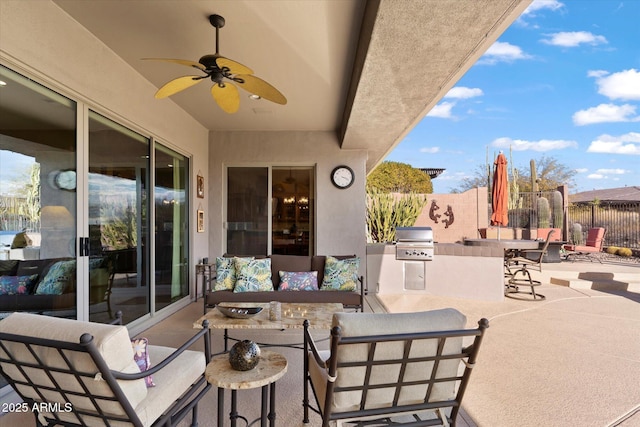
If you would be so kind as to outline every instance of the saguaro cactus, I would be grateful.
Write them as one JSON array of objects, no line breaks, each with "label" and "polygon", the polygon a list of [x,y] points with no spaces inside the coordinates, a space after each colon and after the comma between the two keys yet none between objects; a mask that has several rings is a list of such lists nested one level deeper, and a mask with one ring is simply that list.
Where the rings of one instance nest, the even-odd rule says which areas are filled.
[{"label": "saguaro cactus", "polygon": [[583,242],[582,228],[581,224],[577,223],[573,223],[571,229],[571,242],[576,245],[581,245]]},{"label": "saguaro cactus", "polygon": [[552,209],[553,223],[553,227],[558,228],[563,228],[563,221],[564,217],[563,206],[562,194],[558,191],[554,191],[552,194]]},{"label": "saguaro cactus", "polygon": [[550,212],[549,201],[544,197],[539,197],[537,201],[538,228],[550,228]]},{"label": "saguaro cactus", "polygon": [[531,191],[535,193],[539,191],[538,186],[537,173],[536,169],[535,160],[531,159],[533,160],[530,160],[531,180],[531,187],[532,187]]}]

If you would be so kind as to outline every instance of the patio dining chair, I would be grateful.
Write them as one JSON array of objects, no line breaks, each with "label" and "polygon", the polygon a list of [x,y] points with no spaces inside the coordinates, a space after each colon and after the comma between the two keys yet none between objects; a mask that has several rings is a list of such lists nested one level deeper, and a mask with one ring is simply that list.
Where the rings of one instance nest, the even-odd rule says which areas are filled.
[{"label": "patio dining chair", "polygon": [[[455,426],[457,417],[488,321],[482,318],[477,329],[465,329],[466,317],[457,310],[451,308],[415,313],[334,313],[329,351],[319,351],[305,321],[304,338],[304,354],[303,423],[309,423],[310,410],[322,416],[322,427],[332,424],[339,426],[345,422],[366,425],[408,424],[417,426],[450,425]],[[309,402],[309,387],[315,398],[315,403]],[[472,342],[469,346],[462,345],[465,339]]]},{"label": "patio dining chair", "polygon": [[[155,363],[149,368],[144,357],[142,366],[136,358],[126,326],[101,324],[25,313],[13,313],[0,322],[0,372],[21,398],[23,407],[34,414],[36,426],[174,426],[192,412],[191,426],[197,426],[197,404],[211,387],[203,376],[210,353],[208,325],[204,327],[177,349],[158,346],[147,346],[143,349]],[[205,351],[187,350],[200,339],[204,340]],[[136,353],[142,356],[143,348],[138,347]]]},{"label": "patio dining chair", "polygon": [[602,250],[606,233],[606,229],[602,227],[590,228],[587,234],[586,245],[565,245],[562,247],[566,250],[566,255],[565,259],[573,261],[577,259],[585,259],[592,262],[594,258],[601,262],[600,258],[593,256],[603,251]]},{"label": "patio dining chair", "polygon": [[[536,292],[535,287],[540,286],[541,282],[532,278],[531,274],[531,270],[542,271],[542,261],[547,252],[549,244],[555,231],[552,228],[548,233],[545,241],[540,249],[534,249],[520,250],[515,256],[505,257],[505,275],[507,278],[507,284],[505,287],[505,296],[518,299],[525,299],[518,296],[523,294],[531,295],[534,300],[545,300],[545,296]],[[530,288],[530,292],[521,290],[520,287]]]}]

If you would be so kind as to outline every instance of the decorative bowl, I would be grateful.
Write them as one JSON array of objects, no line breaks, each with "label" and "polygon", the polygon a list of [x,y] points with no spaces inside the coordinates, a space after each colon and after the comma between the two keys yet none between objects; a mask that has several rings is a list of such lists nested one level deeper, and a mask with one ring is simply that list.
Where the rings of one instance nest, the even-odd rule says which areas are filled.
[{"label": "decorative bowl", "polygon": [[218,305],[217,307],[219,311],[228,317],[235,318],[240,318],[240,319],[252,317],[262,311],[263,307],[246,307],[232,306]]}]

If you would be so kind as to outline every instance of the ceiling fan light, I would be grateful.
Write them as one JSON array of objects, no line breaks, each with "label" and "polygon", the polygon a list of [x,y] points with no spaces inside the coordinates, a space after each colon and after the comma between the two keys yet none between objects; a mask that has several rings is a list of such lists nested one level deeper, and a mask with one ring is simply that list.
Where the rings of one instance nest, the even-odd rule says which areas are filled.
[{"label": "ceiling fan light", "polygon": [[248,98],[252,100],[258,100],[263,99],[258,95],[254,94],[250,94],[249,96],[248,94]]}]

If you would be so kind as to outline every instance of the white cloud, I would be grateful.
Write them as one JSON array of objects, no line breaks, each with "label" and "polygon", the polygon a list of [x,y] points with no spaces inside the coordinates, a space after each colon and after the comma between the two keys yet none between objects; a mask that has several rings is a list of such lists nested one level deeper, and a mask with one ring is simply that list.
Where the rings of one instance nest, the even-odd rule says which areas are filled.
[{"label": "white cloud", "polygon": [[606,44],[608,43],[607,39],[603,36],[583,31],[579,31],[577,32],[560,32],[546,35],[547,39],[541,39],[542,43],[556,46],[567,47],[576,47],[582,44],[596,45],[601,44]]},{"label": "white cloud", "polygon": [[460,172],[450,173],[446,171],[444,171],[437,179],[440,181],[460,181],[466,178],[472,177],[468,174],[464,172]]},{"label": "white cloud", "polygon": [[447,118],[454,118],[451,111],[454,106],[456,105],[455,102],[442,102],[434,107],[426,116],[428,117]]},{"label": "white cloud", "polygon": [[516,151],[524,151],[528,150],[541,152],[545,152],[553,150],[558,150],[568,148],[577,148],[579,144],[575,141],[563,140],[545,140],[545,139],[537,141],[515,140],[507,137],[503,137],[495,140],[489,145],[500,148],[510,148]]},{"label": "white cloud", "polygon": [[459,87],[455,87],[450,89],[448,93],[443,97],[446,98],[467,99],[484,95],[483,91],[478,88]]},{"label": "white cloud", "polygon": [[564,4],[556,0],[534,0],[523,12],[521,17],[527,17],[536,16],[536,13],[541,10],[548,10],[555,11],[563,8]]},{"label": "white cloud", "polygon": [[574,170],[577,172],[575,173],[584,173],[588,172],[588,169],[586,168],[578,168]]},{"label": "white cloud", "polygon": [[595,174],[590,174],[586,177],[589,179],[602,179],[606,177],[600,174],[597,174],[593,173]]},{"label": "white cloud", "polygon": [[622,175],[628,172],[627,170],[621,169],[617,168],[619,169],[598,169],[596,172],[596,173],[601,174],[605,174]]},{"label": "white cloud", "polygon": [[640,72],[635,69],[626,70],[611,74],[605,71],[599,70],[588,72],[588,76],[596,78],[596,82],[598,86],[598,93],[611,99],[632,100],[640,100]]},{"label": "white cloud", "polygon": [[440,151],[439,147],[424,147],[419,150],[421,153],[425,153],[434,154],[439,152]]},{"label": "white cloud", "polygon": [[605,134],[598,137],[598,139],[591,142],[587,152],[598,153],[621,154],[626,155],[640,155],[640,133],[634,132],[615,137]]},{"label": "white cloud", "polygon": [[586,110],[581,110],[575,113],[572,118],[575,125],[580,126],[597,123],[630,122],[640,121],[640,116],[636,115],[636,107],[629,104],[620,105],[610,104],[601,104],[596,107],[593,107]]},{"label": "white cloud", "polygon": [[531,58],[531,56],[523,52],[521,48],[506,42],[495,42],[476,63],[479,64],[487,64],[492,65],[501,62],[512,62],[518,60]]}]

